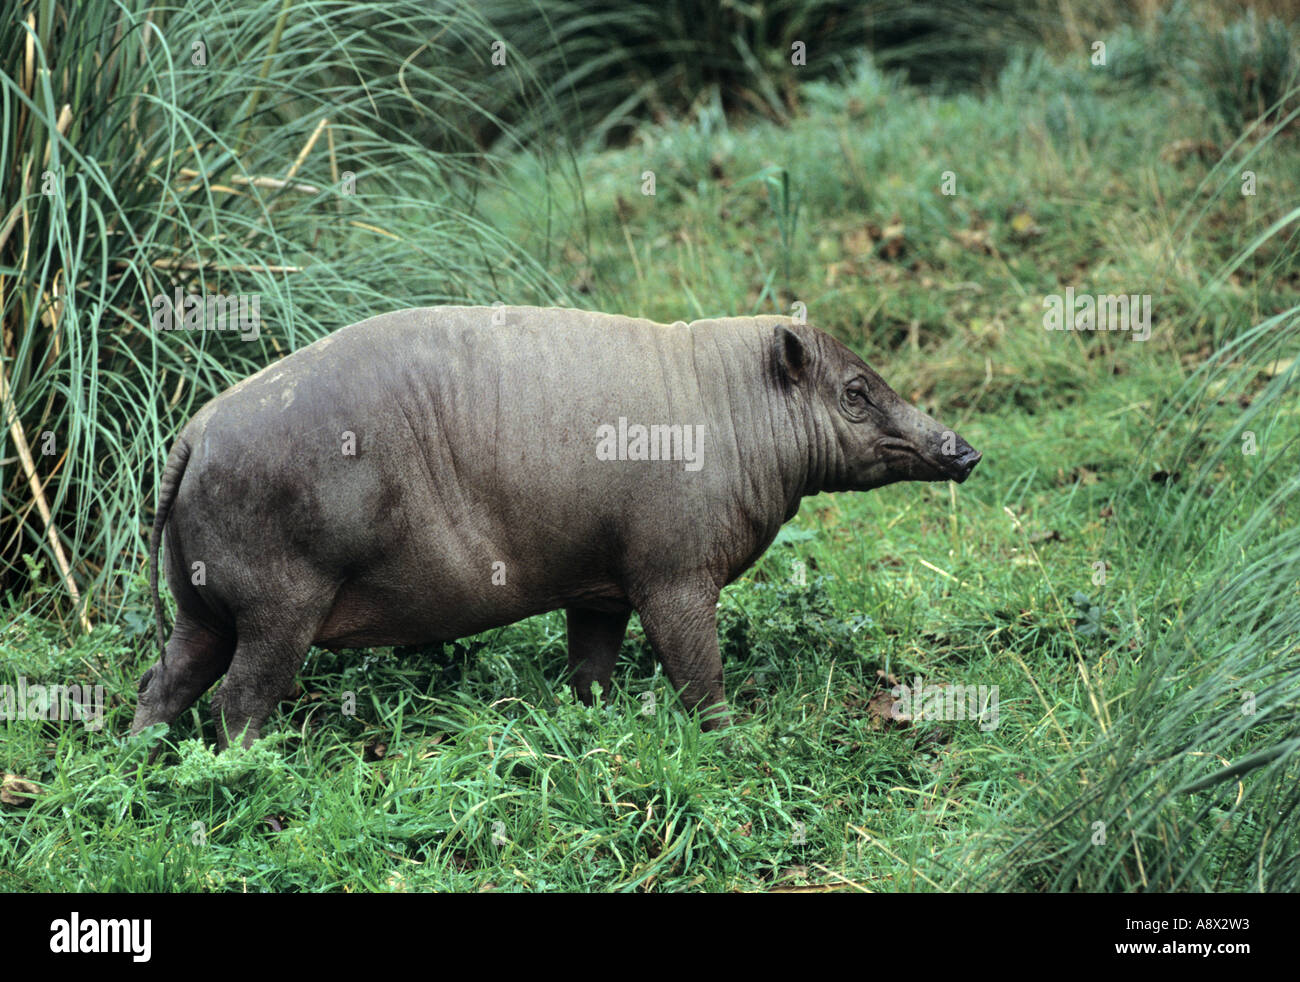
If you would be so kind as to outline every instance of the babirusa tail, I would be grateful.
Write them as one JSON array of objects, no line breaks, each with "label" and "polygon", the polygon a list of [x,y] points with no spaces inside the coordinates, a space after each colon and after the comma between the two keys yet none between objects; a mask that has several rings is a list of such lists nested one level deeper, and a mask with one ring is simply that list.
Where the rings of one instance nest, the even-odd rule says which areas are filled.
[{"label": "babirusa tail", "polygon": [[156,636],[160,654],[160,661],[165,661],[165,642],[162,607],[158,587],[159,551],[165,526],[190,456],[190,446],[182,439],[178,439],[167,461],[160,481],[159,500],[151,533],[149,549],[149,560],[150,564],[149,579],[156,624]]}]

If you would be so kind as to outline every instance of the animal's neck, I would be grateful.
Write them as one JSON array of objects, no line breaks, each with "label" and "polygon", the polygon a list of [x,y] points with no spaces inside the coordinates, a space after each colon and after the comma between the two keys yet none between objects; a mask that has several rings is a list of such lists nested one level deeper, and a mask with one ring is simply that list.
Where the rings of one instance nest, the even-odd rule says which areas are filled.
[{"label": "animal's neck", "polygon": [[[749,441],[753,451],[742,456],[754,466],[766,466],[765,480],[750,480],[747,487],[760,487],[763,493],[754,500],[755,513],[762,515],[780,514],[782,524],[794,516],[803,497],[823,491],[831,476],[829,471],[834,461],[834,446],[823,439],[816,422],[815,414],[807,404],[802,391],[796,386],[785,387],[773,380],[774,366],[766,359],[763,366],[768,374],[761,389],[764,398],[759,399],[758,417],[737,436],[738,441]],[[770,360],[770,350],[763,352]]]}]

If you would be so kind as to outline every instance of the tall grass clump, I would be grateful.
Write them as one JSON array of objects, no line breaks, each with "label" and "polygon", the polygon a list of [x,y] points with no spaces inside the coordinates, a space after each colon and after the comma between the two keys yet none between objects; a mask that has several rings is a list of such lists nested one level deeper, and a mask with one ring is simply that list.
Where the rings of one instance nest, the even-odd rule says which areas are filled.
[{"label": "tall grass clump", "polygon": [[1225,131],[1234,135],[1254,120],[1274,121],[1300,104],[1296,87],[1300,79],[1300,56],[1297,52],[1297,35],[1294,27],[1277,18],[1260,18],[1252,8],[1243,17],[1228,24],[1219,30],[1198,33],[1199,64],[1198,81],[1210,110]]},{"label": "tall grass clump", "polygon": [[1296,25],[1273,16],[1260,16],[1252,7],[1243,11],[1230,5],[1197,4],[1176,0],[1157,9],[1144,27],[1125,22],[1108,34],[1106,71],[1097,74],[1097,79],[1112,79],[1139,87],[1175,86],[1189,94],[1204,108],[1216,137],[1232,139],[1258,119],[1270,124],[1296,107],[1295,87],[1300,80],[1300,61]]},{"label": "tall grass clump", "polygon": [[[722,4],[700,0],[553,0],[523,4],[508,0],[486,0],[479,9],[507,41],[552,82],[555,99],[571,111],[565,117],[582,143],[597,144],[630,136],[638,121],[684,115],[719,95],[728,110],[784,121],[796,113],[802,82],[836,76],[868,50],[887,69],[906,72],[913,81],[976,82],[999,69],[1014,45],[1040,39],[1060,24],[1055,3],[994,0],[975,5],[953,0],[867,0],[780,0],[759,4]],[[526,125],[508,105],[499,110]],[[538,130],[553,125],[552,120],[533,120]]]},{"label": "tall grass clump", "polygon": [[[1241,314],[1216,334],[1216,349],[1169,398],[1159,399],[1145,421],[1151,431],[1129,482],[1111,501],[1113,525],[1098,605],[1101,630],[1075,637],[1076,706],[1040,705],[1042,732],[1054,736],[1053,754],[1061,757],[999,819],[1001,831],[980,837],[969,883],[980,888],[1113,890],[1294,891],[1300,888],[1300,502],[1300,362],[1300,304],[1277,300],[1280,284],[1300,263],[1296,232],[1300,208],[1288,205],[1258,224],[1238,253],[1208,278],[1202,295],[1209,299],[1230,277],[1256,265],[1250,284],[1260,312],[1252,324]],[[1228,174],[1212,197],[1236,193],[1239,158],[1207,175],[1206,186]],[[1168,326],[1195,338],[1200,309]],[[1284,116],[1254,146],[1288,138]],[[1203,211],[1189,217],[1182,245],[1195,236]]]},{"label": "tall grass clump", "polygon": [[[344,324],[393,308],[452,301],[564,302],[567,291],[520,242],[497,231],[477,209],[478,194],[490,185],[509,195],[501,153],[535,150],[552,179],[567,166],[559,139],[525,148],[518,134],[484,108],[505,92],[516,105],[546,111],[547,95],[521,58],[493,65],[493,34],[470,2],[444,2],[434,11],[414,0],[372,6],[316,3],[153,6],[139,0],[100,3],[39,0],[8,11],[0,21],[0,170],[5,190],[0,225],[3,417],[0,437],[0,585],[18,597],[33,586],[22,556],[35,553],[59,591],[41,593],[65,624],[113,615],[141,561],[156,475],[174,432],[198,405],[232,381]],[[258,300],[258,331],[160,330],[155,319],[177,292]],[[518,202],[516,219],[542,227],[573,186],[567,177]]]}]

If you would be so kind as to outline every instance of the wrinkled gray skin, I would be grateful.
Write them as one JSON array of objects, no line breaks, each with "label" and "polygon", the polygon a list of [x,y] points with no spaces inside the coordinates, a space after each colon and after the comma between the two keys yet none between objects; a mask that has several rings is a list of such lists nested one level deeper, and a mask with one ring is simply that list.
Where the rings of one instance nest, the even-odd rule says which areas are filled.
[{"label": "wrinkled gray skin", "polygon": [[[671,683],[709,728],[728,723],[715,621],[719,590],[756,562],[805,496],[822,491],[868,490],[901,480],[965,480],[981,456],[964,441],[903,400],[853,352],[820,331],[781,317],[731,318],[672,324],[563,309],[442,307],[398,311],[351,325],[269,366],[208,403],[183,430],[166,463],[151,544],[154,558],[166,528],[166,576],[179,611],[164,657],[143,675],[132,731],[175,718],[224,675],[213,702],[221,746],[241,736],[247,746],[292,683],[312,643],[330,649],[451,640],[562,607],[567,613],[572,685],[588,703],[593,680],[607,690],[629,616],[635,609]],[[601,460],[596,451],[599,425],[704,424],[699,470],[689,470],[681,460]],[[163,631],[154,564],[151,568],[160,647]],[[206,583],[192,584],[193,564],[202,562]],[[347,432],[355,434],[355,455],[343,452]]]}]

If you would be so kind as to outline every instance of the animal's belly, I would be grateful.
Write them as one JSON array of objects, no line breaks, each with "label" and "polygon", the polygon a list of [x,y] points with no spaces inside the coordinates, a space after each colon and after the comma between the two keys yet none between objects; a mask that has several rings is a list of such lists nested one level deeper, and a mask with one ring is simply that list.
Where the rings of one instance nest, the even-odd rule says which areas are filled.
[{"label": "animal's belly", "polygon": [[559,589],[525,589],[486,585],[482,590],[446,589],[430,583],[415,589],[381,590],[363,582],[346,583],[338,592],[333,606],[312,642],[330,649],[387,645],[431,643],[465,637],[571,605],[602,610],[627,609],[627,597],[615,584],[568,584]]}]

